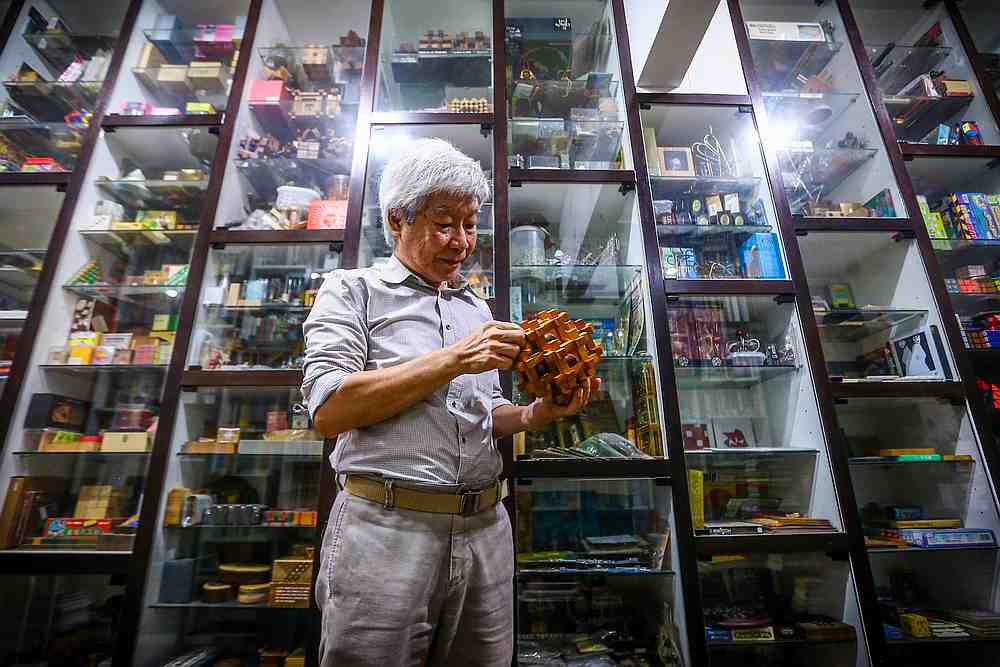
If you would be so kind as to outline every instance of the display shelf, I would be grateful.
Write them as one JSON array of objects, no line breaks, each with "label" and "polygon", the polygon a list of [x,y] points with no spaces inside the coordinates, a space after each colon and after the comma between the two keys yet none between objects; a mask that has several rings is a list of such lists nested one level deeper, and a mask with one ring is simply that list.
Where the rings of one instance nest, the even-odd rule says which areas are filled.
[{"label": "display shelf", "polygon": [[237,49],[237,38],[227,41],[207,41],[197,39],[205,33],[197,29],[152,29],[143,31],[146,40],[159,54],[164,61],[170,64],[181,64],[186,65],[193,61],[220,61],[225,63],[231,61]]},{"label": "display shelf", "polygon": [[60,452],[38,451],[14,451],[13,455],[24,461],[33,463],[38,462],[46,464],[53,461],[68,460],[85,463],[114,463],[127,464],[145,460],[150,456],[150,452]]},{"label": "display shelf", "polygon": [[966,398],[964,386],[961,382],[945,381],[931,381],[896,380],[886,381],[833,382],[830,386],[834,399],[890,398],[914,398],[933,397],[964,402]]},{"label": "display shelf", "polygon": [[[223,462],[228,463],[247,463],[256,466],[262,463],[272,463],[276,464],[321,462],[325,457],[321,454],[314,455],[302,454],[285,454],[271,453],[265,454],[237,453],[233,454],[219,453],[192,453],[180,452],[175,455],[182,461],[186,462],[207,463]],[[302,441],[292,441],[297,443]]]},{"label": "display shelf", "polygon": [[913,465],[918,466],[975,466],[975,460],[929,460],[925,461],[921,460],[899,460],[894,457],[884,457],[873,456],[869,457],[852,457],[847,460],[850,466],[884,466],[892,468],[899,466],[909,466]]},{"label": "display shelf", "polygon": [[913,46],[892,43],[875,45],[865,44],[864,48],[872,65],[879,86],[886,96],[896,96],[920,76],[937,69],[950,56],[952,49],[948,46]]},{"label": "display shelf", "polygon": [[80,153],[83,131],[65,123],[42,123],[23,118],[0,118],[0,136],[18,148],[28,157],[51,157],[58,163],[53,166],[53,171],[61,171],[72,172],[76,165]]},{"label": "display shelf", "polygon": [[634,459],[620,458],[553,459],[532,458],[521,454],[514,463],[512,477],[516,479],[549,478],[611,479],[646,478],[655,479],[660,483],[669,483],[670,477],[669,468],[661,458]]},{"label": "display shelf", "polygon": [[[273,70],[283,67],[287,68],[294,82],[303,90],[312,90],[316,88],[327,88],[334,83],[344,84],[347,77],[358,78],[361,74],[361,67],[365,58],[365,46],[323,45],[321,46],[281,46],[257,47],[257,52],[265,68]],[[323,49],[326,53],[326,62],[322,64],[310,63],[309,68],[303,67],[303,58],[308,50],[313,60],[317,60],[318,49]]]},{"label": "display shelf", "polygon": [[131,255],[137,248],[146,247],[172,248],[184,253],[189,253],[197,235],[197,230],[192,229],[178,230],[157,229],[135,230],[115,230],[82,230],[78,233],[85,240],[103,248],[108,251],[126,257]]},{"label": "display shelf", "polygon": [[76,34],[66,31],[45,31],[43,32],[26,32],[21,35],[22,39],[38,54],[40,58],[56,72],[62,72],[74,62],[78,56],[87,59],[93,58],[99,51],[111,52],[117,43],[118,35],[96,35]]},{"label": "display shelf", "polygon": [[54,186],[62,188],[67,186],[72,175],[71,172],[0,172],[0,186]]},{"label": "display shelf", "polygon": [[708,194],[722,192],[736,192],[747,195],[752,195],[761,185],[763,181],[760,177],[753,176],[736,178],[701,176],[684,177],[678,176],[650,176],[650,181],[653,199],[669,199],[671,195],[676,196],[692,194]]},{"label": "display shelf", "polygon": [[748,535],[720,536],[694,536],[696,550],[699,556],[706,556],[747,553],[778,553],[819,552],[838,557],[848,555],[848,539],[846,533],[836,532],[797,532],[783,531],[779,533]]},{"label": "display shelf", "polygon": [[237,533],[254,533],[263,531],[290,530],[306,530],[315,531],[317,526],[297,525],[272,525],[268,524],[250,525],[227,524],[222,525],[196,524],[191,526],[164,526],[163,529],[170,532],[181,533],[212,532]]},{"label": "display shelf", "polygon": [[911,236],[914,230],[909,219],[873,218],[832,218],[801,216],[795,216],[793,221],[796,234],[801,236],[811,232],[899,232]]},{"label": "display shelf", "polygon": [[971,104],[974,98],[970,96],[951,97],[893,96],[883,96],[883,101],[893,120],[897,141],[919,142],[942,123],[948,124],[949,119],[960,113]]},{"label": "display shelf", "polygon": [[228,97],[229,85],[222,85],[222,80],[231,81],[234,71],[223,62],[220,69],[219,83],[209,88],[198,88],[191,85],[186,77],[180,80],[175,80],[176,72],[173,68],[177,65],[169,65],[142,68],[134,67],[131,71],[160,105],[184,108],[187,102],[207,103],[212,106],[212,113],[206,115],[215,115],[225,110]]},{"label": "display shelf", "polygon": [[327,242],[325,243],[340,244],[344,243],[345,229],[297,230],[244,230],[236,227],[235,229],[215,229],[210,234],[210,243],[215,244],[268,244]]},{"label": "display shelf", "polygon": [[73,284],[64,284],[63,289],[82,297],[107,301],[119,301],[135,303],[146,303],[152,301],[167,301],[176,300],[179,304],[179,296],[185,289],[184,285],[171,286],[165,285],[143,285],[139,286],[98,284],[93,285]]},{"label": "display shelf", "polygon": [[808,149],[802,150],[779,147],[777,150],[779,165],[783,173],[784,186],[795,214],[801,213],[803,205],[809,200],[809,191],[814,188],[821,188],[824,194],[833,192],[864,164],[876,157],[879,151],[873,148],[843,149],[839,148]]},{"label": "display shelf", "polygon": [[742,234],[769,233],[773,231],[772,226],[750,225],[691,225],[669,224],[657,224],[656,229],[658,237],[693,236],[713,236],[727,234]]},{"label": "display shelf", "polygon": [[753,458],[770,459],[785,456],[801,456],[814,457],[819,454],[819,449],[807,447],[748,447],[746,448],[712,448],[697,450],[685,450],[685,456],[694,458],[701,457],[712,457],[731,458],[734,462],[746,458]]},{"label": "display shelf", "polygon": [[296,387],[301,386],[303,376],[301,370],[264,370],[254,369],[235,372],[220,371],[192,368],[184,371],[181,383],[182,387],[252,387],[256,386],[267,387]]},{"label": "display shelf", "polygon": [[101,179],[96,182],[99,189],[113,200],[129,208],[140,209],[189,211],[196,213],[200,212],[201,203],[209,184],[207,180],[176,181],[117,179]]},{"label": "display shelf", "polygon": [[310,607],[297,608],[291,607],[275,607],[264,603],[258,604],[243,604],[236,602],[214,603],[207,603],[198,601],[194,601],[189,603],[173,603],[155,602],[148,604],[148,607],[154,609],[169,609],[180,610],[184,609],[195,610],[243,610],[250,611],[273,610],[287,613],[294,612],[310,612]]},{"label": "display shelf", "polygon": [[[839,52],[843,46],[841,42],[794,40],[783,40],[776,42],[771,40],[750,38],[749,43],[760,86],[764,92],[783,91],[798,88],[797,76],[801,74],[807,77],[821,72]],[[775,48],[776,43],[781,45],[780,50]]]},{"label": "display shelf", "polygon": [[749,387],[779,378],[790,378],[798,374],[801,369],[797,366],[774,366],[742,367],[724,366],[720,367],[704,366],[675,366],[674,372],[678,388],[682,390],[737,389]]},{"label": "display shelf", "polygon": [[595,184],[610,183],[635,183],[635,173],[631,170],[582,170],[560,169],[530,169],[513,167],[508,170],[510,184],[515,187],[519,183],[591,183]]},{"label": "display shelf", "polygon": [[709,296],[746,295],[793,296],[795,292],[793,282],[786,280],[749,279],[738,278],[728,279],[676,279],[668,278],[663,281],[665,290],[669,298],[681,295],[702,295]]},{"label": "display shelf", "polygon": [[350,157],[343,159],[258,158],[238,160],[234,163],[251,190],[252,194],[262,201],[273,205],[277,196],[277,188],[286,185],[293,185],[313,189],[319,194],[325,191],[327,182],[333,175],[350,175]]},{"label": "display shelf", "polygon": [[861,96],[859,92],[766,92],[762,95],[764,107],[767,111],[769,123],[787,124],[798,129],[801,139],[814,139],[825,135],[828,131],[844,114],[850,112]]},{"label": "display shelf", "polygon": [[96,107],[98,95],[103,84],[98,81],[59,82],[53,81],[6,81],[3,83],[9,97],[15,104],[40,122],[48,122],[61,123],[68,114],[75,112],[92,112]]},{"label": "display shelf", "polygon": [[514,578],[516,582],[532,581],[549,579],[570,581],[579,578],[604,578],[627,577],[675,577],[677,573],[672,570],[655,570],[624,567],[622,568],[583,570],[545,570],[541,569],[535,570],[523,570],[516,572]]},{"label": "display shelf", "polygon": [[469,125],[492,126],[495,119],[494,114],[490,113],[433,112],[382,112],[372,113],[372,125]]},{"label": "display shelf", "polygon": [[857,341],[882,332],[890,332],[894,327],[914,324],[919,320],[927,318],[928,310],[882,309],[863,308],[865,309],[840,309],[829,311],[814,311],[821,335],[827,340],[845,342]]},{"label": "display shelf", "polygon": [[857,644],[859,639],[812,640],[800,638],[792,639],[758,640],[707,640],[706,645],[709,650],[741,649],[749,647],[764,648],[768,647],[789,648],[811,648],[832,645]]},{"label": "display shelf", "polygon": [[103,117],[101,125],[106,131],[118,128],[147,127],[218,127],[224,126],[225,116],[224,112],[214,114],[142,115],[107,114]]},{"label": "display shelf", "polygon": [[60,374],[81,377],[94,376],[108,374],[121,374],[155,372],[164,373],[169,366],[165,364],[115,364],[101,365],[97,364],[79,365],[65,365],[43,364],[38,367],[44,372],[52,374]]},{"label": "display shelf", "polygon": [[972,145],[968,144],[958,145],[940,145],[899,142],[899,148],[905,157],[956,157],[979,158],[1000,158],[1000,146],[988,145]]}]

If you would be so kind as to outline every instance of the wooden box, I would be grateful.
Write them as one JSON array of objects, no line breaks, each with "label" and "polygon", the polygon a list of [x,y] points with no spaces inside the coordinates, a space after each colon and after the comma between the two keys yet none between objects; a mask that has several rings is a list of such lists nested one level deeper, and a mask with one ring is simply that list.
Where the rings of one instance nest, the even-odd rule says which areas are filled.
[{"label": "wooden box", "polygon": [[180,526],[185,500],[192,492],[190,488],[176,487],[169,491],[165,511],[163,522],[165,526]]},{"label": "wooden box", "polygon": [[221,62],[207,61],[190,62],[187,72],[188,83],[192,89],[216,92],[221,92],[225,90],[228,79],[228,73]]},{"label": "wooden box", "polygon": [[323,102],[321,93],[297,93],[293,100],[292,115],[296,116],[311,117],[317,117],[321,115],[323,110]]},{"label": "wooden box", "polygon": [[272,583],[303,583],[307,584],[311,583],[312,577],[313,560],[310,558],[289,558],[277,559],[273,561],[272,576]]},{"label": "wooden box", "polygon": [[160,66],[156,71],[156,79],[153,87],[165,90],[178,95],[185,96],[192,93],[187,77],[189,67],[187,65],[171,64]]},{"label": "wooden box", "polygon": [[183,450],[184,454],[235,454],[236,450],[237,444],[233,442],[218,442],[214,440],[208,441],[190,441],[185,444]]},{"label": "wooden box", "polygon": [[109,431],[104,433],[101,443],[100,451],[105,452],[144,452],[149,451],[149,434],[145,431],[131,431],[117,432]]}]

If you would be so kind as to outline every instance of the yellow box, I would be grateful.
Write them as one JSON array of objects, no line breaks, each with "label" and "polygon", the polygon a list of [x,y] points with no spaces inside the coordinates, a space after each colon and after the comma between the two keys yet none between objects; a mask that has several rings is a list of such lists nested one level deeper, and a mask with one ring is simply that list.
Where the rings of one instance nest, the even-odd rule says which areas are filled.
[{"label": "yellow box", "polygon": [[149,450],[149,435],[146,431],[110,432],[103,433],[100,452],[145,452]]},{"label": "yellow box", "polygon": [[311,583],[312,575],[313,560],[301,558],[280,558],[273,561],[272,576],[272,582],[279,583]]},{"label": "yellow box", "polygon": [[915,638],[926,638],[931,636],[931,634],[927,618],[919,614],[911,613],[906,613],[899,616],[901,626],[904,632],[908,635]]},{"label": "yellow box", "polygon": [[89,365],[92,363],[95,346],[83,345],[77,345],[72,347],[71,347],[67,365]]},{"label": "yellow box", "polygon": [[168,279],[168,274],[166,271],[146,270],[143,275],[143,285],[162,285]]},{"label": "yellow box", "polygon": [[132,221],[116,221],[111,224],[111,230],[117,230],[138,231],[144,229],[143,223]]}]

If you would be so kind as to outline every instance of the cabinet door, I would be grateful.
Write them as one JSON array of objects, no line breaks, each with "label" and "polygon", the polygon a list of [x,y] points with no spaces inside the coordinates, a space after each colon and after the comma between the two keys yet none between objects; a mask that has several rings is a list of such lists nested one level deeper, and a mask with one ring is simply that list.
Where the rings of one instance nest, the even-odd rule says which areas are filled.
[{"label": "cabinet door", "polygon": [[755,76],[768,117],[762,132],[767,150],[775,153],[792,214],[799,216],[883,218],[906,218],[907,214],[883,144],[836,3],[817,4],[807,0],[776,2],[772,0],[742,0],[740,4],[745,25],[736,27],[747,31]]},{"label": "cabinet door", "polygon": [[405,112],[492,113],[492,40],[492,4],[487,0],[439,0],[426,4],[394,0],[384,4],[381,28],[375,110],[379,112]]},{"label": "cabinet door", "polygon": [[152,561],[146,584],[137,655],[141,664],[162,664],[168,659],[207,650],[213,655],[255,659],[267,655],[287,656],[307,648],[312,594],[312,578],[323,442],[311,427],[296,388],[272,387],[223,388],[203,387],[182,392],[152,551]]}]

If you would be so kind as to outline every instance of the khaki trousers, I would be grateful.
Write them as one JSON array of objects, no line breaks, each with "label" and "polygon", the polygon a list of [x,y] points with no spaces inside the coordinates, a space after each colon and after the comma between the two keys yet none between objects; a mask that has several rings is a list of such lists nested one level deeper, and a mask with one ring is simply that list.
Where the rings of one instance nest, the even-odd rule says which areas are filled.
[{"label": "khaki trousers", "polygon": [[510,521],[503,505],[466,517],[386,508],[342,491],[337,495],[325,533],[315,594],[323,615],[320,660],[322,667],[415,667],[419,666],[510,667],[513,648],[513,553]]}]

